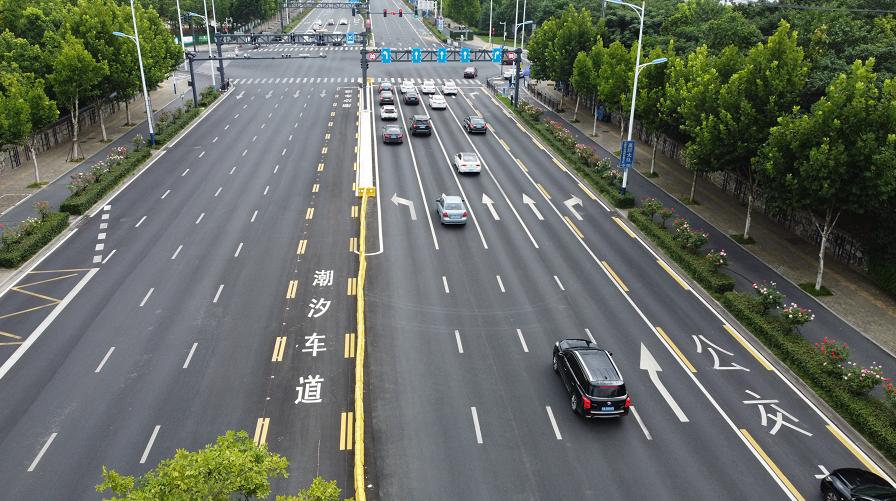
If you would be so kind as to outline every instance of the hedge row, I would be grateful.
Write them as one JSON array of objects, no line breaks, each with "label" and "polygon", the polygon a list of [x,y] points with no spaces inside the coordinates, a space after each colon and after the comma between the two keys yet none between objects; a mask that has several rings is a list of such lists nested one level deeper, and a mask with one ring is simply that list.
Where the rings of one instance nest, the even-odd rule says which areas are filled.
[{"label": "hedge row", "polygon": [[60,211],[75,215],[82,214],[88,210],[98,201],[141,165],[151,154],[149,148],[145,148],[129,153],[126,158],[116,164],[96,182],[90,185],[81,191],[66,198],[60,206]]},{"label": "hedge row", "polygon": [[797,334],[792,333],[775,317],[763,314],[756,298],[748,293],[727,292],[720,297],[725,308],[759,339],[775,356],[788,365],[793,372],[798,376],[886,457],[891,461],[896,461],[896,417],[882,400],[869,396],[858,396],[848,392],[844,387],[842,381],[824,370],[822,357],[809,341]]},{"label": "hedge row", "polygon": [[506,97],[497,96],[511,109],[546,143],[584,178],[614,206],[620,208],[631,208],[635,206],[635,198],[629,193],[621,196],[619,188],[604,180],[597,171],[586,166],[574,151],[561,144],[551,133],[544,122],[530,117],[510,105],[510,101]]},{"label": "hedge row", "polygon": [[155,148],[158,148],[165,144],[169,141],[189,124],[195,118],[201,113],[202,108],[195,108],[191,106],[187,106],[184,112],[180,115],[165,123],[163,127],[158,131],[155,137]]},{"label": "hedge row", "polygon": [[7,268],[16,268],[38,252],[58,235],[64,231],[68,225],[69,214],[61,212],[52,212],[33,227],[28,235],[13,244],[0,249],[0,267]]},{"label": "hedge row", "polygon": [[718,271],[702,256],[693,254],[684,250],[673,240],[672,233],[661,227],[639,209],[629,210],[629,219],[681,267],[702,286],[712,292],[719,294],[734,290],[735,283],[734,279],[728,275]]}]

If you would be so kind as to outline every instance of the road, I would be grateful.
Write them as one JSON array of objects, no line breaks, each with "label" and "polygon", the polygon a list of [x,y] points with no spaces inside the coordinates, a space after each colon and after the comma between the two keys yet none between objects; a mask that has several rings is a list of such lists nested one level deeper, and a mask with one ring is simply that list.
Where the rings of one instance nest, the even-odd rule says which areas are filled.
[{"label": "road", "polygon": [[[368,75],[376,81],[455,81],[461,90],[444,111],[398,103],[406,143],[389,147],[380,142],[381,119],[375,121],[377,200],[369,207],[367,311],[367,485],[370,499],[542,499],[575,498],[808,499],[816,495],[818,474],[840,466],[876,466],[712,307],[598,200],[491,97],[484,80],[500,74],[500,66],[478,62],[479,78],[463,80],[462,64],[373,64]],[[353,189],[360,70],[357,47],[322,47],[325,58],[261,59],[264,54],[310,51],[285,45],[249,51],[251,59],[228,62],[224,70],[234,86],[209,113],[105,205],[82,220],[72,234],[0,298],[0,330],[16,343],[0,347],[0,480],[9,499],[95,499],[102,465],[138,475],[179,448],[196,449],[229,429],[241,429],[291,460],[289,479],[274,481],[274,493],[293,493],[317,475],[336,480],[346,494],[352,491],[355,276],[357,270],[358,200]],[[550,366],[550,347],[562,337],[591,338],[614,353],[634,402],[633,414],[617,421],[584,422],[568,410],[569,400]],[[372,16],[377,47],[433,47],[439,44],[413,16]],[[465,227],[442,228],[431,207],[441,192],[464,197],[471,219]],[[449,158],[459,151],[475,152],[483,162],[482,174],[462,177],[452,170]],[[434,130],[432,137],[410,137],[406,125],[414,114],[430,114]],[[489,133],[473,137],[461,128],[464,115],[486,116]],[[313,11],[296,29],[303,32],[313,20],[350,16]],[[396,1],[374,0],[372,12],[402,8]]]}]

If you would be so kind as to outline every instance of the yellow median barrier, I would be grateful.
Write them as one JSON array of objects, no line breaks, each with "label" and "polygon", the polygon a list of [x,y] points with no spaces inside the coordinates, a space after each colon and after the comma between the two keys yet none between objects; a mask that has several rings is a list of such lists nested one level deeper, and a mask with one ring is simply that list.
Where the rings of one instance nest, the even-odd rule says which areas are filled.
[{"label": "yellow median barrier", "polygon": [[355,501],[366,501],[364,461],[364,392],[365,327],[364,310],[364,287],[366,272],[366,211],[368,199],[367,190],[363,190],[360,212],[360,232],[358,241],[359,263],[359,268],[357,280],[357,327],[354,401],[355,405],[354,416],[354,477]]}]

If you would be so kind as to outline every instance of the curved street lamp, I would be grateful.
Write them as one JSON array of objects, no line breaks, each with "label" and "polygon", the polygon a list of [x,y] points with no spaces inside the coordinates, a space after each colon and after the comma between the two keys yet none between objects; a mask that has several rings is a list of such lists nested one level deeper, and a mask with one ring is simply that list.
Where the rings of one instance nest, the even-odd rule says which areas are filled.
[{"label": "curved street lamp", "polygon": [[133,0],[130,1],[134,31],[135,35],[129,35],[122,32],[113,32],[112,34],[119,37],[129,38],[136,44],[137,48],[138,61],[140,72],[142,88],[145,102],[150,138],[150,145],[154,147],[155,141],[152,111],[149,97],[146,86],[144,70],[142,59],[142,55],[139,40],[139,35],[137,31],[136,17],[135,13]]},{"label": "curved street lamp", "polygon": [[[207,40],[208,54],[210,61],[213,56],[211,48],[211,35],[209,25],[209,21],[208,17],[192,12],[188,12],[188,16],[201,18],[205,22],[207,35]],[[215,71],[214,67],[214,63],[210,63],[210,70],[212,83],[212,87],[216,86],[214,73]],[[193,40],[194,48],[197,41]],[[207,5],[205,0],[203,0],[204,5]],[[206,15],[207,13],[207,6],[206,8]]]}]

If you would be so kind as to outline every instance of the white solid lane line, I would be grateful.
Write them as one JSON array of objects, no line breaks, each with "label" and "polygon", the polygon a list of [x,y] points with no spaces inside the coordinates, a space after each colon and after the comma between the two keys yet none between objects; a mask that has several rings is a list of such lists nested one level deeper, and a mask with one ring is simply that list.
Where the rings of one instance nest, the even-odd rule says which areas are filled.
[{"label": "white solid lane line", "polygon": [[506,291],[500,275],[496,275],[496,280],[497,278],[498,285],[502,293],[505,293]]},{"label": "white solid lane line", "polygon": [[117,249],[113,249],[106,257],[107,258],[103,259],[102,264],[106,264],[112,256],[113,255],[115,254],[116,250]]},{"label": "white solid lane line", "polygon": [[476,407],[471,407],[471,411],[475,430],[476,438],[478,444],[482,444],[483,442],[482,436],[477,413]]},{"label": "white solid lane line", "polygon": [[205,214],[204,212],[200,214],[200,215],[197,219],[195,223],[195,224],[199,224],[200,222],[203,218]]},{"label": "white solid lane line", "polygon": [[182,173],[181,177],[183,177],[188,173],[190,169],[188,168]]},{"label": "white solid lane line", "polygon": [[267,195],[270,187],[268,184],[265,188],[263,195]]},{"label": "white solid lane line", "polygon": [[135,228],[139,227],[147,218],[147,216],[143,216],[138,222],[135,226]]},{"label": "white solid lane line", "polygon": [[557,440],[562,440],[562,437],[555,419],[550,406],[546,406],[546,411],[548,415],[550,422]]},{"label": "white solid lane line", "polygon": [[442,276],[442,279],[445,293],[447,294],[450,293],[449,287],[447,283],[447,279],[446,276]]},{"label": "white solid lane line", "polygon": [[214,297],[213,302],[213,303],[217,303],[218,300],[224,286],[224,284],[220,284]]},{"label": "white solid lane line", "polygon": [[460,354],[464,354],[461,340],[460,335],[458,330],[454,330],[458,351]]},{"label": "white solid lane line", "polygon": [[179,245],[178,247],[170,259],[172,260],[176,259],[177,256],[183,247],[183,245]]},{"label": "white solid lane line", "polygon": [[144,464],[145,463],[160,428],[160,425],[156,425],[147,444],[142,456],[141,455],[140,464]]},{"label": "white solid lane line", "polygon": [[154,288],[150,288],[139,305],[141,307],[143,307],[150,297],[154,290]]},{"label": "white solid lane line", "polygon": [[647,429],[642,420],[634,405],[630,406],[631,412],[642,430],[645,436],[648,440],[652,440],[652,437],[650,433]]},{"label": "white solid lane line", "polygon": [[185,369],[187,368],[198,345],[198,342],[193,344],[191,349],[184,363],[182,368]]},{"label": "white solid lane line", "polygon": [[557,284],[561,291],[565,291],[565,289],[559,278],[555,275],[553,276]]},{"label": "white solid lane line", "polygon": [[528,353],[529,351],[525,340],[522,333],[521,329],[516,329],[519,339],[523,348],[524,352]]},{"label": "white solid lane line", "polygon": [[244,243],[240,242],[236,251],[234,255],[234,257],[238,257],[243,246],[243,244]]},{"label": "white solid lane line", "polygon": [[111,355],[115,348],[113,345],[107,352],[95,370],[95,373],[99,373]]},{"label": "white solid lane line", "polygon": [[32,472],[36,467],[38,463],[49,447],[56,437],[58,433],[54,431],[50,436],[33,461],[27,470],[28,472]]},{"label": "white solid lane line", "polygon": [[258,210],[255,210],[250,220],[250,222],[254,222],[258,213]]}]

